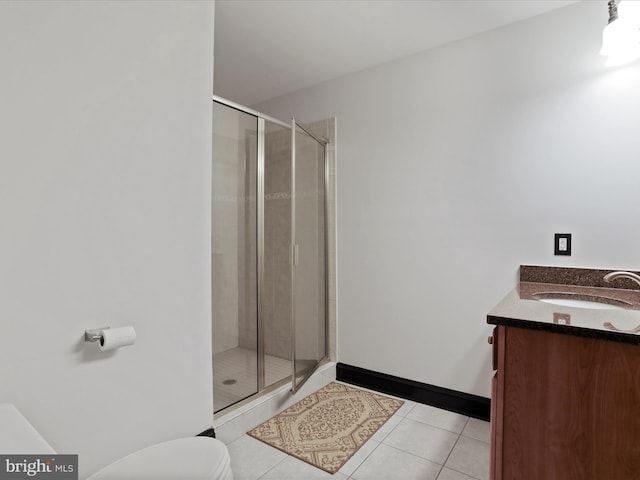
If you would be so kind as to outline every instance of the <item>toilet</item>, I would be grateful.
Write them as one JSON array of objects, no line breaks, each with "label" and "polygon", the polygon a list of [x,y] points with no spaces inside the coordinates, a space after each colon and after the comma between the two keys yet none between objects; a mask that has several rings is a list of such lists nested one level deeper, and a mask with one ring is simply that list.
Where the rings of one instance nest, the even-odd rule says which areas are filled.
[{"label": "toilet", "polygon": [[[224,444],[217,439],[201,436],[175,439],[147,447],[124,457],[105,467],[91,476],[89,480],[233,480],[228,450]],[[13,404],[0,404],[0,454],[27,454],[31,452],[35,454],[56,453],[53,449],[18,410]]]},{"label": "toilet", "polygon": [[135,452],[111,464],[91,476],[88,480],[205,480],[233,480],[230,464],[230,459],[226,446],[218,440],[208,437],[189,437],[160,443]]}]

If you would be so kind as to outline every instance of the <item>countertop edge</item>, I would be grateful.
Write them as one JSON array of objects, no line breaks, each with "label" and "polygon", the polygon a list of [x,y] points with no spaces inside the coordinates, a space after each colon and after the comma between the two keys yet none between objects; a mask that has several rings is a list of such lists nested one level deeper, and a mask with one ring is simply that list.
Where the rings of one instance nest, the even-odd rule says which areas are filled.
[{"label": "countertop edge", "polygon": [[546,331],[553,333],[566,334],[583,337],[597,339],[606,340],[635,345],[640,344],[640,336],[623,333],[619,332],[590,329],[582,327],[548,323],[500,316],[487,314],[487,324],[515,327],[533,330]]}]

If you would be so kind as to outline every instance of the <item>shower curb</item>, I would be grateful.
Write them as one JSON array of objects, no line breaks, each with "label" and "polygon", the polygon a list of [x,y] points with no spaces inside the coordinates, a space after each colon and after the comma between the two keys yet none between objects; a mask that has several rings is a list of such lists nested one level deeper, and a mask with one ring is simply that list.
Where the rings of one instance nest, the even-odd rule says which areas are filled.
[{"label": "shower curb", "polygon": [[306,396],[323,387],[336,379],[336,362],[326,362],[318,367],[314,373],[295,395],[290,393],[291,383],[286,384],[274,390],[261,395],[255,399],[228,412],[214,415],[214,425],[216,437],[224,443],[229,444],[260,424],[284,410]]}]

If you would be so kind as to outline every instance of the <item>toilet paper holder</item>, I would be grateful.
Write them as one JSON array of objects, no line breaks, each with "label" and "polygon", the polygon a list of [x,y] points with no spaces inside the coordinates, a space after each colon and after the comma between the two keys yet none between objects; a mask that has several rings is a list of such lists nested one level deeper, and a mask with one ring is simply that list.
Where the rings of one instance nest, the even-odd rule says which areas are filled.
[{"label": "toilet paper holder", "polygon": [[85,342],[95,342],[101,339],[102,339],[101,331],[104,330],[110,329],[110,327],[100,327],[102,328],[95,329],[91,329],[85,330],[85,337],[84,335]]}]

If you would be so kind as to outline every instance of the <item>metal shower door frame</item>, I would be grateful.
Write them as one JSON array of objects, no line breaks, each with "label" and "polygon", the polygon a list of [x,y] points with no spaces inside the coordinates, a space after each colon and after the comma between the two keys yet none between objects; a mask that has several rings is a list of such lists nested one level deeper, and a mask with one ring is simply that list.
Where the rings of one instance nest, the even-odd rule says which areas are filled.
[{"label": "metal shower door frame", "polygon": [[[291,126],[291,244],[291,354],[292,361],[291,393],[295,394],[313,374],[319,366],[328,356],[328,330],[329,326],[328,275],[328,202],[327,187],[329,180],[328,155],[328,141],[312,133],[292,117]],[[295,272],[298,262],[298,246],[296,238],[296,135],[299,129],[322,146],[324,154],[323,159],[324,175],[323,188],[324,206],[323,211],[324,275],[324,350],[323,355],[311,369],[297,383],[296,368],[296,333]]]},{"label": "metal shower door frame", "polygon": [[[329,263],[328,252],[328,201],[327,188],[329,177],[327,140],[315,135],[293,118],[291,124],[282,121],[223,98],[213,95],[213,101],[257,117],[257,185],[256,189],[257,231],[257,317],[257,349],[258,389],[257,393],[248,398],[257,395],[267,387],[265,380],[265,340],[264,311],[265,227],[264,223],[265,205],[265,134],[267,121],[292,130],[291,154],[291,260],[291,359],[292,365],[291,392],[296,393],[303,384],[308,380],[318,367],[328,356],[329,301],[328,296],[329,289],[328,270]],[[295,320],[295,303],[294,294],[295,278],[294,265],[296,245],[295,240],[295,137],[297,128],[323,146],[324,152],[324,180],[323,184],[324,202],[324,277],[325,289],[324,302],[325,306],[324,313],[324,354],[314,367],[310,369],[300,381],[296,383]]]}]

